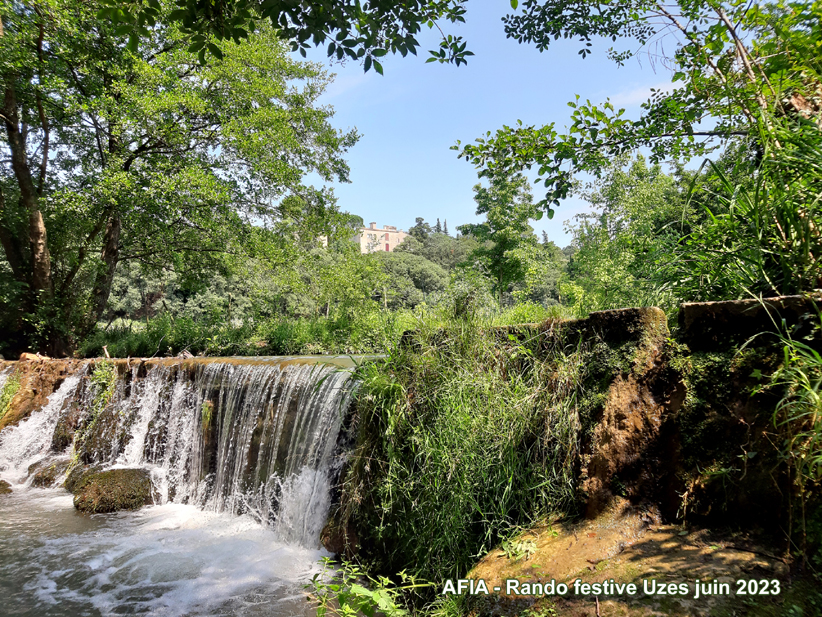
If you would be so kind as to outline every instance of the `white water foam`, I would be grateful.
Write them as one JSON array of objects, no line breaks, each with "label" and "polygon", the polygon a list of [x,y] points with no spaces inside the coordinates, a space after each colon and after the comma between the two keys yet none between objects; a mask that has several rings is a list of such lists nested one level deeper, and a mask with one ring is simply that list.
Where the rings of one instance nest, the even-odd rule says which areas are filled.
[{"label": "white water foam", "polygon": [[[193,506],[174,504],[148,507],[134,513],[89,517],[71,514],[70,496],[55,489],[39,490],[21,488],[12,496],[16,504],[0,504],[0,514],[12,516],[15,527],[14,537],[4,537],[11,529],[0,531],[2,564],[0,568],[0,586],[3,590],[6,614],[32,614],[51,616],[139,614],[163,617],[184,617],[226,615],[247,617],[309,615],[311,610],[302,587],[318,569],[317,560],[328,553],[293,546],[281,541],[275,531],[247,517],[203,511]],[[7,507],[15,507],[16,514],[6,513]],[[43,530],[45,520],[53,523]]]},{"label": "white water foam", "polygon": [[0,371],[0,391],[1,393],[12,371],[12,367],[8,367],[7,369]]},{"label": "white water foam", "polygon": [[136,366],[132,373],[131,382],[133,391],[141,390],[137,403],[138,408],[136,421],[132,424],[130,432],[132,436],[121,456],[116,460],[117,464],[125,466],[133,466],[138,465],[142,462],[145,443],[151,420],[159,407],[162,390],[168,371],[166,367],[160,366],[148,374],[139,388],[137,381],[137,371]]},{"label": "white water foam", "polygon": [[46,456],[49,452],[55,427],[62,407],[67,398],[74,394],[80,380],[80,376],[74,375],[66,378],[55,393],[49,396],[47,404],[41,409],[34,412],[16,426],[5,428],[0,435],[0,477],[13,484],[24,484],[27,480],[28,467]]}]

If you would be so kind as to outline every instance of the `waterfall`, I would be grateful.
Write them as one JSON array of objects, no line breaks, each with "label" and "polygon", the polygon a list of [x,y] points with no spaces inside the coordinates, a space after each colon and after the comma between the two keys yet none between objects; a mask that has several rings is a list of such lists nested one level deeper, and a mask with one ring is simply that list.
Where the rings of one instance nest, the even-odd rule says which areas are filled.
[{"label": "waterfall", "polygon": [[106,468],[138,467],[150,470],[158,504],[189,504],[206,511],[248,515],[274,530],[284,543],[315,548],[327,513],[332,476],[336,470],[334,452],[340,425],[351,394],[350,371],[308,358],[269,358],[265,359],[220,359],[116,361],[107,366],[118,369],[112,395],[99,413],[100,384],[91,378],[100,363],[86,363],[80,372],[66,378],[45,405],[15,427],[6,428],[0,435],[0,475],[15,484],[25,484],[29,466],[44,458],[71,455],[76,464]]},{"label": "waterfall", "polygon": [[28,479],[28,467],[44,458],[50,451],[53,433],[57,423],[59,413],[66,400],[75,392],[80,381],[80,376],[71,376],[64,380],[57,390],[49,397],[46,405],[17,426],[7,427],[0,434],[0,471],[15,484],[27,483]]}]

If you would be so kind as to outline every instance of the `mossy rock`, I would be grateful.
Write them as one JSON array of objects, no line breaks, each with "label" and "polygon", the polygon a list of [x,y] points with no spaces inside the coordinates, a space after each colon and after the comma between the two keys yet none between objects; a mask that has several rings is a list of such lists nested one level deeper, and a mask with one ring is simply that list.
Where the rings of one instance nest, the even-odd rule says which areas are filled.
[{"label": "mossy rock", "polygon": [[28,474],[34,477],[30,486],[41,488],[49,488],[55,485],[60,477],[64,475],[71,461],[66,459],[54,461],[55,460],[44,459],[28,467]]},{"label": "mossy rock", "polygon": [[90,513],[105,513],[123,510],[136,510],[143,506],[153,504],[152,487],[149,471],[142,469],[116,469],[107,471],[86,473],[74,486],[74,506],[78,511]]},{"label": "mossy rock", "polygon": [[74,494],[78,493],[89,479],[94,475],[103,471],[101,467],[97,466],[83,465],[77,465],[73,467],[69,466],[69,471],[64,484],[65,488],[70,492]]},{"label": "mossy rock", "polygon": [[4,480],[0,480],[0,495],[4,495],[11,494],[12,490],[10,484]]}]

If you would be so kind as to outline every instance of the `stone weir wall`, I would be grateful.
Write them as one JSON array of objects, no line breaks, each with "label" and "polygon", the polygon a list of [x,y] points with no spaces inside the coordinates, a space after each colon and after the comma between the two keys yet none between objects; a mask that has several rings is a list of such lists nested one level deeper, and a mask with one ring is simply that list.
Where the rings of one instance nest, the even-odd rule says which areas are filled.
[{"label": "stone weir wall", "polygon": [[594,516],[607,507],[614,495],[657,505],[665,519],[700,521],[746,527],[785,526],[796,495],[779,450],[784,440],[774,414],[786,390],[771,385],[771,376],[784,360],[784,343],[777,331],[822,350],[820,319],[821,297],[794,296],[756,300],[682,304],[677,328],[670,332],[664,312],[655,308],[634,308],[592,313],[587,319],[509,328],[504,332],[531,338],[536,330],[544,350],[558,343],[586,346],[592,351],[587,381],[592,394],[582,415],[587,418],[579,467],[580,499],[588,516]]}]

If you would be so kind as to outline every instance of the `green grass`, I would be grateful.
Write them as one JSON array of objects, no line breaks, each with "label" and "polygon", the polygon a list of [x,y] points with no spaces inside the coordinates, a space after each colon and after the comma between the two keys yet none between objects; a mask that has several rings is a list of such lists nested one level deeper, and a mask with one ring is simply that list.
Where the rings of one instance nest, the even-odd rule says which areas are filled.
[{"label": "green grass", "polygon": [[19,390],[21,386],[21,382],[18,374],[9,376],[0,393],[0,420],[4,417],[10,406],[12,399]]},{"label": "green grass", "polygon": [[[774,410],[773,419],[782,447],[781,455],[787,465],[794,487],[794,492],[791,496],[791,509],[787,533],[789,537],[796,535],[795,549],[801,559],[807,564],[812,552],[818,567],[822,564],[819,550],[822,546],[822,507],[820,503],[820,489],[822,485],[822,356],[814,346],[785,334],[780,336],[783,347],[783,364],[772,378],[772,385],[784,389],[784,394]],[[817,334],[822,330],[822,319],[816,326]],[[809,510],[816,509],[816,516],[811,516]]]},{"label": "green grass", "polygon": [[355,521],[367,556],[378,560],[379,571],[396,572],[406,569],[428,580],[439,581],[446,577],[464,576],[479,557],[519,527],[535,521],[549,512],[570,512],[576,507],[575,461],[581,424],[575,407],[583,372],[583,355],[576,349],[556,349],[546,357],[536,358],[536,341],[517,341],[489,334],[489,322],[453,321],[445,327],[422,325],[413,342],[392,352],[385,361],[360,367],[356,412],[360,433],[344,488],[343,516]]},{"label": "green grass", "polygon": [[241,355],[245,356],[366,353],[381,353],[398,342],[404,330],[415,327],[418,320],[411,311],[403,312],[372,312],[356,317],[343,316],[333,319],[321,317],[309,318],[280,318],[234,325],[224,323],[198,322],[188,318],[173,318],[164,313],[146,323],[132,322],[115,325],[107,330],[99,329],[80,345],[79,354],[84,357],[100,357],[104,355],[104,345],[112,357],[146,357],[176,355],[184,350],[196,355],[221,356]]},{"label": "green grass", "polygon": [[[324,317],[301,318],[279,317],[233,325],[222,322],[198,321],[183,317],[173,318],[168,314],[162,314],[146,322],[117,322],[106,329],[100,328],[81,344],[78,354],[83,357],[103,357],[105,346],[112,357],[146,357],[176,355],[185,350],[195,355],[224,356],[237,355],[250,356],[273,355],[338,354],[361,354],[384,353],[396,347],[403,332],[423,326],[442,326],[450,319],[443,310],[421,305],[413,310],[387,311],[368,311],[355,315],[344,315],[331,319]],[[522,303],[494,314],[487,321],[487,325],[508,325],[539,322],[558,317],[572,317],[563,307],[546,308],[532,303]]]}]

